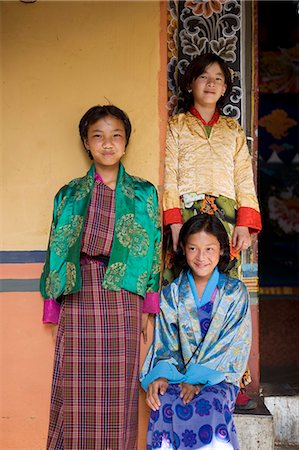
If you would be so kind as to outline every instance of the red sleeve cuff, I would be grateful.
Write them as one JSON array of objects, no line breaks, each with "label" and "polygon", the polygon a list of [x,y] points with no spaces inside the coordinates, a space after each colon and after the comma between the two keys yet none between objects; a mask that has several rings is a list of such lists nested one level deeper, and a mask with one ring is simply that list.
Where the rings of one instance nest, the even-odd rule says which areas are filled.
[{"label": "red sleeve cuff", "polygon": [[261,216],[260,212],[252,208],[248,207],[240,207],[237,212],[236,226],[243,226],[248,227],[250,234],[257,233],[262,229]]},{"label": "red sleeve cuff", "polygon": [[170,209],[163,212],[163,222],[165,226],[177,223],[183,224],[184,222],[180,209],[181,208],[172,208],[174,209]]},{"label": "red sleeve cuff", "polygon": [[157,314],[160,312],[160,304],[159,293],[157,292],[149,292],[151,293],[146,293],[146,295],[143,302],[143,308],[142,312],[144,313]]}]

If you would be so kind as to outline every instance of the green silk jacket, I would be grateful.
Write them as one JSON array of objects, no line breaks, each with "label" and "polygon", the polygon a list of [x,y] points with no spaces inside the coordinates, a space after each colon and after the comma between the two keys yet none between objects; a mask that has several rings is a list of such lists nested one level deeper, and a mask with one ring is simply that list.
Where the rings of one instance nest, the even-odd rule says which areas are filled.
[{"label": "green silk jacket", "polygon": [[[103,288],[118,292],[121,288],[144,297],[148,293],[156,293],[159,289],[161,258],[161,227],[157,192],[154,186],[148,181],[127,174],[122,164],[120,166],[116,185],[115,224],[113,243],[108,266],[103,282]],[[80,256],[82,234],[94,184],[95,167],[93,164],[84,177],[75,179],[59,190],[55,197],[54,204],[53,220],[50,233],[49,244],[40,284],[41,295],[46,299],[58,297],[79,291],[81,287]]]}]

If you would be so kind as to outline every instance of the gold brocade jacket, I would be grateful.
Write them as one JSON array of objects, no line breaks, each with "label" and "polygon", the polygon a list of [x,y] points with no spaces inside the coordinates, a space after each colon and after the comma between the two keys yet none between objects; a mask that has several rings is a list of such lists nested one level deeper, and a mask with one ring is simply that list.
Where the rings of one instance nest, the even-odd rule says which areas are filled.
[{"label": "gold brocade jacket", "polygon": [[177,114],[169,120],[166,144],[164,192],[163,197],[163,211],[182,207],[180,198],[183,194],[192,193],[211,195],[217,197],[221,195],[236,201],[236,209],[242,207],[251,208],[259,212],[259,206],[255,190],[252,166],[252,160],[247,147],[245,134],[237,121],[231,117],[220,116],[218,121],[213,125],[209,138],[203,125],[191,112]]}]

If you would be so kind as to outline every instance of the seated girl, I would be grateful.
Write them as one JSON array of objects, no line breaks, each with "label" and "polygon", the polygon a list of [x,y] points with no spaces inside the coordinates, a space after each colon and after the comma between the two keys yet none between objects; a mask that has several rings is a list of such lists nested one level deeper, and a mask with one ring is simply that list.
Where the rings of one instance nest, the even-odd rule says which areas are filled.
[{"label": "seated girl", "polygon": [[167,449],[190,449],[220,450],[239,449],[237,437],[232,415],[240,380],[245,370],[249,354],[251,341],[251,323],[248,292],[244,284],[238,279],[228,277],[225,273],[230,260],[230,252],[229,239],[224,227],[216,216],[207,214],[199,214],[186,221],[180,232],[177,259],[184,267],[179,277],[161,292],[161,313],[156,316],[154,340],[145,359],[140,378],[143,389],[147,392],[146,400],[151,410],[147,439],[147,450],[160,448]]}]

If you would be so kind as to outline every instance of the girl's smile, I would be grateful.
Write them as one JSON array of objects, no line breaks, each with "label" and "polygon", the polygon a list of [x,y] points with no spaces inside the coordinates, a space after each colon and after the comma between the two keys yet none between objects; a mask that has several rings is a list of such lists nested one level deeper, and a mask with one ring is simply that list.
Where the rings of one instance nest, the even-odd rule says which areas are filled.
[{"label": "girl's smile", "polygon": [[194,80],[192,82],[190,87],[191,87],[194,99],[194,106],[207,106],[211,104],[215,106],[220,97],[225,93],[226,89],[225,78],[220,66],[218,63],[213,63],[206,67],[205,71]]},{"label": "girl's smile", "polygon": [[217,238],[213,234],[207,233],[204,231],[200,231],[189,236],[184,249],[187,263],[191,270],[195,281],[208,281],[218,263],[219,263],[220,257],[223,253],[220,248],[220,244]]},{"label": "girl's smile", "polygon": [[93,157],[95,165],[99,172],[104,168],[111,167],[118,167],[120,159],[125,154],[126,139],[126,135],[123,122],[115,117],[111,116],[107,116],[97,121],[93,124],[89,126],[87,136],[85,143],[86,148],[90,151]]}]

